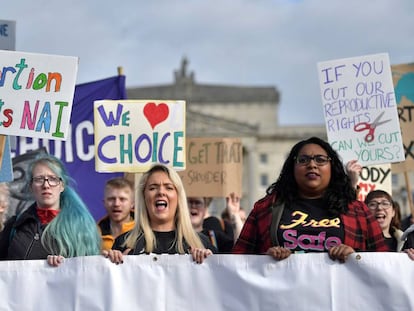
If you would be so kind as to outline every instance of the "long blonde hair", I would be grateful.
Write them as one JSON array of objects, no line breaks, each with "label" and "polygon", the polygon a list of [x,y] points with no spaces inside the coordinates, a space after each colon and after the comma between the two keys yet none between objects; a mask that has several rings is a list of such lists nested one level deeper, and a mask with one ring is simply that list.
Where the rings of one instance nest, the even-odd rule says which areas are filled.
[{"label": "long blonde hair", "polygon": [[156,172],[165,172],[171,180],[177,192],[178,204],[175,217],[176,233],[176,245],[178,253],[182,254],[186,253],[185,244],[193,248],[204,248],[200,238],[193,228],[191,223],[186,194],[180,176],[172,169],[166,166],[159,164],[154,164],[141,178],[139,184],[137,198],[138,201],[135,210],[135,225],[129,234],[124,244],[125,247],[134,249],[138,239],[143,235],[145,240],[145,252],[150,253],[153,251],[156,246],[156,239],[151,226],[144,195],[144,191],[148,180],[151,175]]}]

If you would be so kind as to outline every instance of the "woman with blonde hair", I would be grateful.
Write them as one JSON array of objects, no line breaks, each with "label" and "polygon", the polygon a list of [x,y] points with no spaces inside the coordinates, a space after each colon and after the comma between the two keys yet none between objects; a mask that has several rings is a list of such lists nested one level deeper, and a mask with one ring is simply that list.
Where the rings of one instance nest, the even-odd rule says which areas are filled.
[{"label": "woman with blonde hair", "polygon": [[138,201],[135,210],[135,226],[131,231],[123,234],[116,239],[111,250],[103,251],[103,255],[110,258],[113,263],[122,263],[122,255],[129,254],[133,255],[154,253],[159,254],[183,254],[190,253],[197,263],[201,263],[208,256],[217,251],[211,244],[206,236],[197,233],[193,228],[191,223],[186,194],[180,177],[174,170],[166,166],[159,164],[154,164],[141,178],[138,191]]}]

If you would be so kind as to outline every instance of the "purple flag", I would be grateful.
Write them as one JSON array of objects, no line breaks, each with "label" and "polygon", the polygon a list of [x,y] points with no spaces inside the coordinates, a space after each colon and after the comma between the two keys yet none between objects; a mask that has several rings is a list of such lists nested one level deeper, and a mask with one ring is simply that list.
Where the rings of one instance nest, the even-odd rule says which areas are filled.
[{"label": "purple flag", "polygon": [[17,137],[12,147],[12,153],[16,156],[45,147],[48,153],[52,154],[61,159],[65,164],[71,176],[76,182],[75,188],[87,205],[95,219],[99,219],[106,213],[102,202],[104,185],[107,180],[114,177],[123,175],[123,173],[97,173],[95,170],[95,165],[93,121],[93,103],[95,100],[112,99],[126,99],[125,76],[121,75],[93,82],[76,85],[74,99],[71,117],[71,134],[65,142],[34,138]]}]

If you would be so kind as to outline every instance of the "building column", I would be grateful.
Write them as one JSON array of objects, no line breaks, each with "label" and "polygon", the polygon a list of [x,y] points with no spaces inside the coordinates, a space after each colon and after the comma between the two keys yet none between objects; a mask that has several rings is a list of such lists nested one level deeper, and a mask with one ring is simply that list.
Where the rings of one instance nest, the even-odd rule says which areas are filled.
[{"label": "building column", "polygon": [[246,165],[243,166],[247,169],[247,174],[243,174],[246,179],[247,177],[247,183],[243,183],[243,185],[247,186],[247,189],[243,189],[247,195],[247,203],[246,200],[243,201],[249,205],[245,207],[248,212],[253,208],[253,206],[256,201],[258,196],[256,192],[258,188],[257,168],[257,162],[256,139],[243,140],[243,145],[245,149],[246,153]]}]

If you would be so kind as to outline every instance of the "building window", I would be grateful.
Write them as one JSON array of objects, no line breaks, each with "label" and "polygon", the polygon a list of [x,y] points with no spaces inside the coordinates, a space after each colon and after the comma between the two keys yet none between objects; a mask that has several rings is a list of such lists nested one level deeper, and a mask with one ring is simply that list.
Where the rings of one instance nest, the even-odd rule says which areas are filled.
[{"label": "building window", "polygon": [[260,178],[261,180],[260,182],[262,187],[267,187],[269,185],[268,182],[268,175],[266,174],[261,174]]},{"label": "building window", "polygon": [[268,158],[267,154],[260,154],[260,163],[266,164],[268,162]]}]

